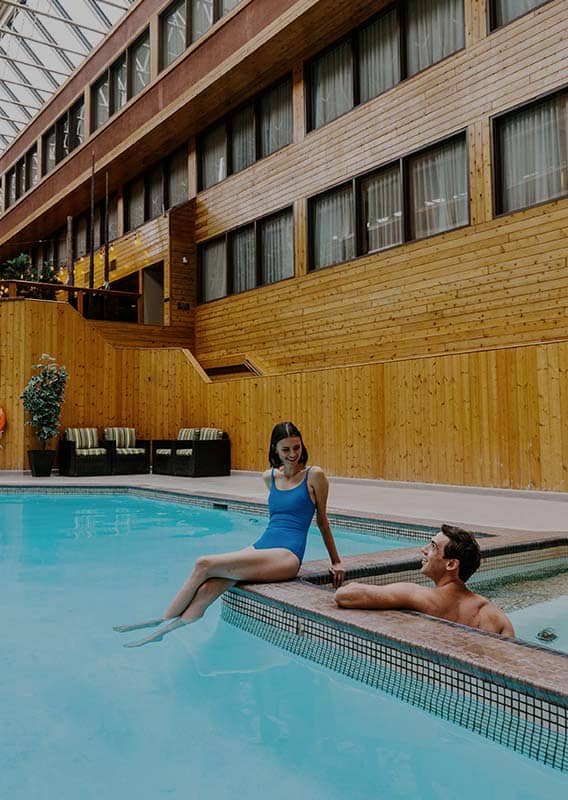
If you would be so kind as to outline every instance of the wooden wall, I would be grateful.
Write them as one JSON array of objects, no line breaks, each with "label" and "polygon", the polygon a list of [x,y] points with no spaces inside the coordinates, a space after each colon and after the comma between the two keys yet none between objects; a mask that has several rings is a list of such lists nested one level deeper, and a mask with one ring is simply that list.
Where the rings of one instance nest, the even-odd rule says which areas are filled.
[{"label": "wooden wall", "polygon": [[[197,307],[195,351],[200,359],[247,350],[255,352],[274,372],[413,357],[559,339],[568,336],[568,198],[494,219],[491,126],[494,115],[564,86],[568,14],[566,3],[552,2],[488,35],[485,29],[485,2],[466,0],[467,48],[317,130],[305,135],[302,125],[295,125],[295,143],[196,196],[195,230],[198,243],[290,204],[294,206],[296,242],[296,278]],[[466,131],[469,157],[470,226],[307,274],[307,200],[316,193],[461,131]],[[301,72],[294,72],[295,111],[303,109]]]},{"label": "wooden wall", "polygon": [[33,444],[29,429],[24,428],[20,394],[41,351],[48,351],[67,367],[70,375],[62,425],[135,425],[141,437],[174,436],[181,425],[216,425],[228,430],[233,444],[233,468],[261,470],[266,464],[267,441],[274,422],[292,418],[302,430],[313,462],[321,464],[331,475],[451,484],[568,490],[568,341],[381,363],[207,383],[184,349],[113,349],[68,305],[34,301],[1,301],[0,306],[0,403],[6,410],[9,422],[0,453],[0,469],[19,469],[25,466],[25,452]]}]

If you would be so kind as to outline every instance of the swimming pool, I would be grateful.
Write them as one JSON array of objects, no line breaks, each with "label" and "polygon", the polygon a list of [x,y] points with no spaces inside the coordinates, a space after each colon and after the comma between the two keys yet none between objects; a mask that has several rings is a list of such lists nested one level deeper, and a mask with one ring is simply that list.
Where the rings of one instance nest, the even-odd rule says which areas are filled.
[{"label": "swimming pool", "polygon": [[175,633],[162,643],[132,652],[119,646],[127,639],[111,631],[112,625],[162,610],[198,553],[235,545],[224,514],[215,514],[215,530],[210,534],[192,507],[168,509],[147,499],[108,495],[88,501],[71,497],[28,498],[0,497],[0,578],[5,599],[0,664],[0,697],[4,727],[2,789],[9,800],[100,800],[207,797],[224,800],[244,792],[252,800],[287,798],[418,798],[422,799],[494,797],[515,800],[557,800],[565,787],[565,775],[376,691],[275,647],[223,622],[218,603],[198,624]]}]

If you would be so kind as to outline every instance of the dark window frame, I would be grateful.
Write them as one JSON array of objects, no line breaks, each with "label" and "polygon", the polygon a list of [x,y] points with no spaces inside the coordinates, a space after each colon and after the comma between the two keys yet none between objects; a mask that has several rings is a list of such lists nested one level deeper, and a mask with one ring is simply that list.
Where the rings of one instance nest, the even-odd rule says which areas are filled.
[{"label": "dark window frame", "polygon": [[[231,112],[218,119],[197,136],[197,155],[198,191],[205,191],[232,176],[281,151],[293,143],[293,74],[289,72],[247,101],[241,104]],[[260,128],[261,120],[261,99],[280,86],[288,82],[291,84],[292,137],[290,142],[262,157]],[[250,105],[254,106],[255,146],[255,160],[249,166],[235,172],[233,172],[231,139],[232,121],[234,117]],[[225,178],[209,187],[203,188],[203,144],[208,135],[217,128],[222,126],[225,130],[225,148],[226,170]]]},{"label": "dark window frame", "polygon": [[[396,159],[392,159],[372,169],[358,174],[352,178],[330,186],[308,198],[307,229],[307,268],[309,273],[338,266],[360,258],[385,252],[402,246],[432,238],[471,225],[471,190],[468,164],[469,160],[468,139],[468,128],[463,128],[446,137],[436,140],[407,153]],[[409,163],[413,159],[460,138],[464,140],[466,157],[467,197],[468,220],[463,224],[424,236],[413,237],[411,227],[411,213],[409,183]],[[362,212],[361,184],[363,180],[392,167],[399,164],[402,220],[402,241],[378,251],[369,251],[364,249],[363,244],[364,240],[363,231],[364,222]],[[314,264],[314,222],[315,200],[351,185],[353,194],[355,254],[352,259],[316,268]]]},{"label": "dark window frame", "polygon": [[[321,50],[315,55],[304,62],[303,76],[305,89],[304,112],[306,135],[318,130],[340,118],[354,109],[381,96],[407,80],[413,78],[433,66],[455,55],[465,49],[465,29],[464,33],[464,46],[409,76],[408,65],[408,57],[406,36],[407,24],[407,0],[394,0],[378,12],[343,36]],[[400,80],[391,87],[362,103],[360,99],[360,35],[363,30],[387,15],[393,11],[397,14],[398,23],[399,63]],[[314,64],[320,58],[347,41],[351,41],[351,50],[353,62],[352,80],[353,100],[353,106],[328,122],[316,128],[313,124],[313,92],[311,71]],[[463,9],[465,14],[464,0],[461,0]]]},{"label": "dark window frame", "polygon": [[509,21],[504,23],[498,23],[496,20],[497,15],[496,0],[487,0],[486,14],[487,20],[487,31],[489,35],[494,32],[499,30],[534,12],[537,9],[553,1],[551,0],[544,0],[538,5],[521,13]]},{"label": "dark window frame", "polygon": [[490,117],[491,144],[492,200],[492,216],[496,219],[528,209],[537,207],[557,201],[568,196],[568,191],[564,194],[512,210],[502,210],[503,190],[501,178],[501,167],[503,159],[498,132],[498,125],[509,116],[521,111],[536,107],[548,101],[552,101],[561,96],[568,96],[568,85],[564,85],[554,91],[541,94],[527,102],[519,103]]},{"label": "dark window frame", "polygon": [[[295,230],[293,205],[288,205],[275,211],[266,214],[258,218],[230,229],[219,235],[199,243],[197,247],[197,290],[198,304],[206,304],[275,284],[295,277]],[[262,281],[262,251],[260,235],[262,223],[288,212],[292,214],[292,231],[294,251],[294,275],[276,281],[266,283]],[[255,275],[255,286],[238,292],[234,291],[234,265],[232,255],[232,237],[243,229],[253,227],[253,233],[255,249],[254,257]],[[226,257],[225,266],[225,274],[227,289],[227,294],[213,300],[203,300],[203,248],[207,245],[224,240]]]}]

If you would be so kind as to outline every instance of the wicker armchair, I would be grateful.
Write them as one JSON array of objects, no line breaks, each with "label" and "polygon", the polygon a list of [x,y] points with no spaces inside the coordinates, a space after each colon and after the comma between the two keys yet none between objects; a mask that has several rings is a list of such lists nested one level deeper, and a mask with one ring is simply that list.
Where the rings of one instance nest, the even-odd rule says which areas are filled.
[{"label": "wicker armchair", "polygon": [[150,472],[150,441],[137,439],[135,428],[125,427],[111,427],[104,429],[104,440],[111,453],[111,468],[112,474],[146,474]]},{"label": "wicker armchair", "polygon": [[111,454],[108,445],[99,440],[97,428],[66,428],[63,438],[59,441],[58,455],[59,471],[61,475],[72,476],[106,475],[111,474]]},{"label": "wicker armchair", "polygon": [[227,433],[219,429],[211,428],[181,428],[176,440],[154,440],[152,444],[153,456],[153,473],[180,476],[201,477],[229,475],[231,470],[230,461],[230,441]]}]

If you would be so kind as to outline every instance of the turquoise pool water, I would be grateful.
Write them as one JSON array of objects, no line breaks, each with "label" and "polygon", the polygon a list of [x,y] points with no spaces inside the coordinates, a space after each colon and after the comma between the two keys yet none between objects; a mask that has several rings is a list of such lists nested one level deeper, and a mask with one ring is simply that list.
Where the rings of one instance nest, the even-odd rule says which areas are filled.
[{"label": "turquoise pool water", "polygon": [[112,632],[112,625],[162,611],[198,553],[240,546],[241,515],[117,496],[73,498],[60,496],[15,498],[0,496],[0,577],[4,610],[0,656],[0,700],[2,711],[2,795],[11,800],[110,800],[208,797],[217,800],[245,796],[251,800],[297,800],[443,799],[556,800],[565,792],[566,776],[451,724],[278,649],[221,621],[219,603],[198,624],[175,633],[161,643],[134,651],[120,647],[129,637]]}]

